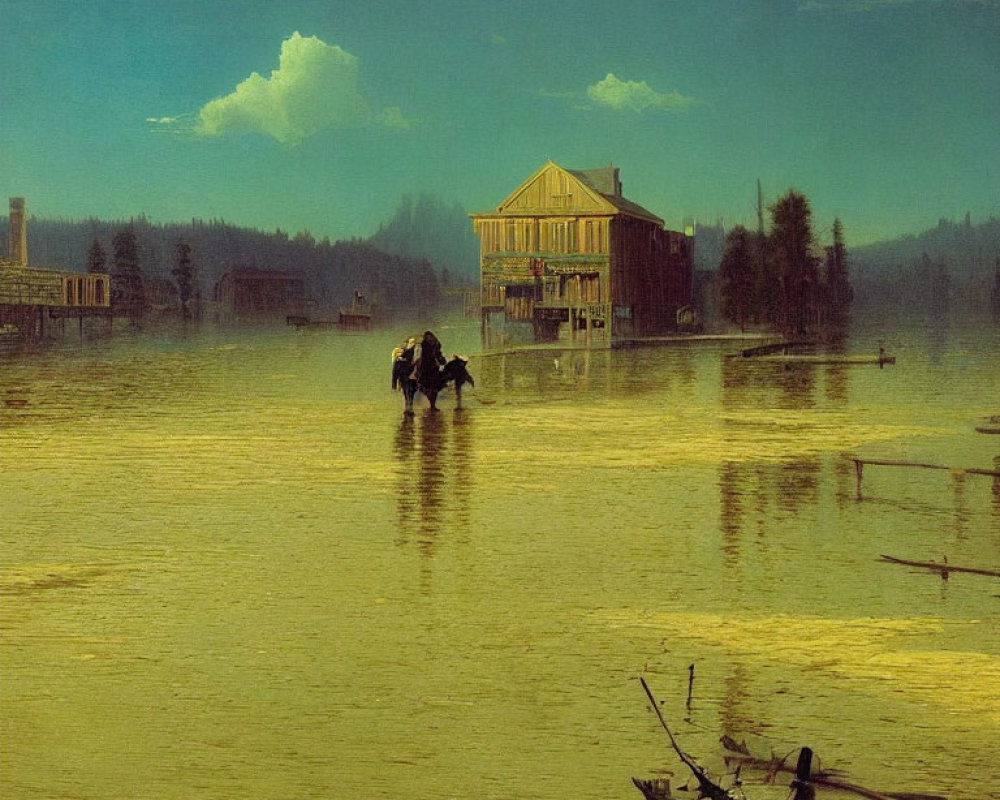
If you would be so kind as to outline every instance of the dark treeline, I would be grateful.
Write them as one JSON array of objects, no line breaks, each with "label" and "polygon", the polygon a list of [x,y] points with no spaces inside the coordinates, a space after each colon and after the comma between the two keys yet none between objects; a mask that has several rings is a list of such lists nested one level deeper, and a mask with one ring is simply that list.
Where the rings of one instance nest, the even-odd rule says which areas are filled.
[{"label": "dark treeline", "polygon": [[769,230],[750,231],[742,226],[735,227],[727,234],[718,274],[720,309],[723,317],[744,329],[749,325],[766,327],[793,336],[812,334],[822,329],[842,327],[847,320],[853,296],[848,269],[847,252],[841,223],[836,219],[833,224],[833,244],[826,248],[823,256],[819,255],[813,232],[811,210],[808,199],[798,191],[790,190],[769,207],[771,222]]},{"label": "dark treeline", "polygon": [[[764,326],[794,334],[838,324],[850,309],[934,320],[946,314],[979,317],[990,311],[1000,319],[1000,219],[992,218],[974,225],[968,214],[961,223],[941,218],[936,229],[847,250],[843,228],[837,220],[833,226],[833,245],[821,248],[814,240],[810,224],[800,229],[800,240],[810,243],[799,251],[798,258],[789,259],[787,242],[782,257],[775,248],[775,203],[769,231],[754,231],[738,226],[726,232],[721,225],[698,227],[695,247],[702,250],[699,270],[716,269],[704,279],[710,288],[705,292],[704,303],[717,316],[739,325]],[[800,210],[808,213],[808,200]]]},{"label": "dark treeline", "polygon": [[[81,272],[95,269],[94,259],[104,258],[105,271],[115,273],[115,237],[124,231],[134,232],[136,260],[147,301],[162,304],[174,301],[180,314],[182,296],[209,299],[216,281],[226,272],[238,268],[301,271],[305,275],[309,298],[321,308],[331,308],[350,302],[354,289],[362,289],[366,296],[391,309],[418,311],[432,306],[439,300],[439,276],[430,260],[389,253],[361,239],[332,242],[325,238],[319,242],[306,230],[292,236],[280,229],[270,233],[241,227],[219,220],[156,224],[141,216],[130,220],[110,221],[98,220],[72,221],[29,218],[27,225],[29,262],[34,266]],[[6,219],[0,220],[0,238],[6,240]],[[185,244],[183,260],[178,247]]]}]

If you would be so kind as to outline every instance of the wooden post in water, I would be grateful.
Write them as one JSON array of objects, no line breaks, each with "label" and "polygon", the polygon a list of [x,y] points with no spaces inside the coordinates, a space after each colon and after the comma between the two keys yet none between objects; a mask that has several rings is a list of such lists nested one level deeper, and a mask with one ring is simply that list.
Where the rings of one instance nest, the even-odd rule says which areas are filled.
[{"label": "wooden post in water", "polygon": [[802,747],[800,751],[796,767],[795,777],[791,783],[791,787],[795,790],[791,800],[815,800],[815,787],[810,783],[811,773],[811,763],[813,752],[809,747]]},{"label": "wooden post in water", "polygon": [[904,467],[951,472],[955,478],[956,494],[962,491],[966,475],[980,475],[993,477],[995,481],[1000,478],[1000,469],[959,468],[936,464],[896,460],[870,459],[864,459],[848,456],[854,462],[857,479],[857,495],[860,500],[864,465]]}]

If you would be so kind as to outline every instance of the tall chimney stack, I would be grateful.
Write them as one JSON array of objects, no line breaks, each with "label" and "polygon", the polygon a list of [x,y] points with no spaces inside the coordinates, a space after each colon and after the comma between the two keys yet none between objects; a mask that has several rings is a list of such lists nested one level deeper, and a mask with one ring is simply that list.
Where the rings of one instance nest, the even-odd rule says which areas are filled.
[{"label": "tall chimney stack", "polygon": [[11,197],[10,202],[9,227],[9,258],[14,265],[27,266],[27,245],[26,232],[25,201],[23,197]]}]

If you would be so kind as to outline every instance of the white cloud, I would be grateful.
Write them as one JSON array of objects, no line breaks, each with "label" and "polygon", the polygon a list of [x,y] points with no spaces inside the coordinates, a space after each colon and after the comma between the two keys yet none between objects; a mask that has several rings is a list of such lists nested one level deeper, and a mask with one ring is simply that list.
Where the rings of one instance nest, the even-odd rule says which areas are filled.
[{"label": "white cloud", "polygon": [[311,135],[328,128],[362,127],[379,121],[397,128],[409,127],[399,108],[387,109],[379,117],[373,114],[368,102],[358,91],[358,59],[338,46],[326,44],[315,36],[305,38],[297,32],[282,42],[278,68],[267,79],[255,72],[237,86],[233,93],[211,101],[200,109],[194,131],[202,136],[217,136],[229,132],[247,131],[263,134],[285,144],[295,145]]},{"label": "white cloud", "polygon": [[587,88],[587,94],[592,102],[618,110],[630,111],[638,113],[651,109],[678,111],[684,109],[693,102],[692,98],[686,97],[675,91],[668,94],[659,93],[654,90],[644,81],[622,81],[610,72],[604,79]]}]

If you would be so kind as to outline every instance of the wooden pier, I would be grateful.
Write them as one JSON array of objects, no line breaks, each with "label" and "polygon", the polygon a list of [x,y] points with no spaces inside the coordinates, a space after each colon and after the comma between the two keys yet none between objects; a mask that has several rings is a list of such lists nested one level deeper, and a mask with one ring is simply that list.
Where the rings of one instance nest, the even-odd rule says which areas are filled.
[{"label": "wooden pier", "polygon": [[964,468],[920,462],[899,460],[869,459],[847,456],[854,463],[857,481],[857,498],[861,497],[862,480],[865,466],[886,466],[948,471],[958,478],[967,475],[983,475],[992,477],[996,480],[1000,480],[1000,470],[970,467]]}]

